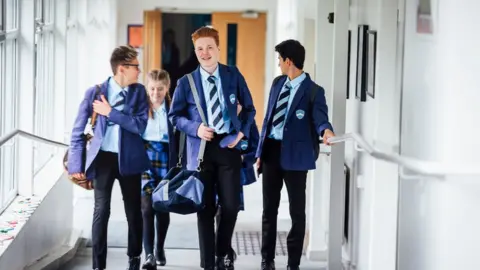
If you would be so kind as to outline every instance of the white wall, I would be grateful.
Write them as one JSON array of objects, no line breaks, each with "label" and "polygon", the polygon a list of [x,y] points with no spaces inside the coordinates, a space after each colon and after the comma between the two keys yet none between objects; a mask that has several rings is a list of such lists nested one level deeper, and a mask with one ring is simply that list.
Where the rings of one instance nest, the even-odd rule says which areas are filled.
[{"label": "white wall", "polygon": [[[479,52],[480,41],[471,35],[478,32],[476,15],[480,9],[480,2],[473,0],[459,1],[433,1],[434,31],[433,35],[418,34],[415,29],[415,1],[408,0],[406,8],[405,61],[402,121],[402,154],[452,165],[478,164],[480,147],[478,136],[480,129],[477,124],[480,111],[478,104],[480,97],[478,75],[480,71]],[[479,266],[475,259],[479,252],[478,244],[480,240],[480,219],[478,213],[480,186],[478,175],[462,177],[452,175],[443,180],[422,178],[410,181],[402,181],[400,197],[401,203],[399,241],[399,269],[445,270],[450,269],[475,269]]]},{"label": "white wall", "polygon": [[[401,47],[397,47],[397,21],[396,17],[398,0],[359,0],[352,2],[350,13],[350,29],[352,33],[350,72],[350,98],[347,102],[346,132],[358,132],[371,144],[380,149],[390,152],[398,152],[400,128],[400,90],[397,85],[397,69],[398,63],[396,56]],[[346,162],[352,170],[351,185],[355,186],[351,195],[354,200],[353,214],[350,218],[354,228],[351,237],[353,248],[350,255],[351,262],[361,269],[394,269],[396,258],[396,224],[398,172],[397,166],[380,161],[376,161],[367,155],[355,151],[351,143],[346,144]],[[367,103],[355,98],[356,81],[357,33],[358,24],[367,24],[373,30],[377,30],[377,53],[375,90],[375,98],[367,97]]]}]

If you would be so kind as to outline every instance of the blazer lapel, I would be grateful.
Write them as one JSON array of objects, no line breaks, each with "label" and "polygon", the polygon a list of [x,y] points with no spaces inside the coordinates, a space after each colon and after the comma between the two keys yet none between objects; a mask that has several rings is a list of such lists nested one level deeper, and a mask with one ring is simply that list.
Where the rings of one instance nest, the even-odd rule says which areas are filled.
[{"label": "blazer lapel", "polygon": [[300,86],[295,95],[293,98],[292,104],[288,110],[286,118],[287,122],[302,98],[304,97],[305,93],[309,86],[311,82],[311,81],[308,75],[307,76],[303,81],[302,81]]},{"label": "blazer lapel", "polygon": [[278,81],[273,87],[271,91],[273,91],[272,95],[273,99],[273,102],[269,103],[270,105],[268,106],[267,119],[270,121],[271,118],[276,106],[281,89],[282,89],[285,82],[286,78]]},{"label": "blazer lapel", "polygon": [[[106,118],[105,116],[97,115],[96,126],[96,128],[99,128],[102,132],[101,131],[102,136],[102,138],[106,131]],[[104,99],[108,99],[108,90],[109,80],[114,78],[112,76],[110,79],[105,81],[101,86],[101,95],[102,95],[106,98]],[[100,97],[96,97],[95,99],[100,99]]]},{"label": "blazer lapel", "polygon": [[[219,64],[219,73],[221,81],[221,88],[223,95],[224,103],[228,109],[230,115],[232,115],[232,111],[231,111],[233,106],[229,106],[232,105],[232,104],[230,100],[230,95],[233,94],[230,90],[230,80],[231,74],[230,72],[225,65]],[[236,106],[234,106],[235,108],[235,112],[233,115],[236,115]],[[236,101],[238,97],[237,98],[235,94],[235,101]]]},{"label": "blazer lapel", "polygon": [[207,110],[206,101],[202,84],[202,80],[200,72],[200,66],[192,73],[193,77],[197,91],[199,95],[201,104],[205,117],[207,117]]}]

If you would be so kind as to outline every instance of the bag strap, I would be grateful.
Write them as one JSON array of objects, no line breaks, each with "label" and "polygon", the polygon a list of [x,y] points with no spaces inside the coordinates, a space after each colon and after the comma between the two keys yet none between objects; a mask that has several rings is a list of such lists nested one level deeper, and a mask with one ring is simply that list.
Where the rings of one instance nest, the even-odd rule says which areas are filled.
[{"label": "bag strap", "polygon": [[[95,112],[93,112],[91,117],[91,121],[92,131],[94,127],[97,119],[97,113]],[[100,95],[101,89],[100,85],[96,85],[96,89],[95,94],[93,100],[95,100],[96,96]]]},{"label": "bag strap", "polygon": [[182,163],[183,155],[184,150],[186,141],[186,134],[184,132],[180,132],[179,150],[178,159],[177,167],[180,168],[182,167]]},{"label": "bag strap", "polygon": [[[205,115],[202,108],[200,101],[199,95],[196,87],[191,73],[186,75],[189,81],[190,86],[196,105],[198,111],[202,120],[202,124],[205,126],[208,126]],[[199,164],[197,170],[201,170],[200,166],[203,161],[203,158],[206,145],[206,141],[202,139],[201,142],[199,151],[197,159]]]}]

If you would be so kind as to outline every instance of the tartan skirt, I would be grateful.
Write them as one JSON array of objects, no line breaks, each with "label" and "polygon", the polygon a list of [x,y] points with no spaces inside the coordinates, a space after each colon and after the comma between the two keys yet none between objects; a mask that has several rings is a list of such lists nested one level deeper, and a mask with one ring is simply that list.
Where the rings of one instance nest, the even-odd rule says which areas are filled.
[{"label": "tartan skirt", "polygon": [[142,195],[151,195],[151,194],[158,184],[168,172],[168,150],[169,146],[167,142],[145,141],[145,145],[146,151],[150,161],[150,168],[146,171],[142,173]]}]

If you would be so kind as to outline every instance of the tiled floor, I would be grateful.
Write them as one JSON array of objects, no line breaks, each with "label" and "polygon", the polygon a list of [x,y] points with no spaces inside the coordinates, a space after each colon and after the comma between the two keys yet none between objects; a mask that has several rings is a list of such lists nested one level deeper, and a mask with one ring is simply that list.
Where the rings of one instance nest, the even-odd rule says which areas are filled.
[{"label": "tiled floor", "polygon": [[[199,266],[199,254],[197,250],[166,250],[167,261],[167,265],[163,267],[159,267],[156,269],[175,270],[186,270],[201,269]],[[113,248],[108,250],[108,261],[107,269],[118,270],[126,269],[127,263],[126,250],[124,249]],[[88,249],[77,255],[75,259],[68,264],[61,268],[61,270],[91,270],[91,251]],[[235,264],[235,268],[239,270],[256,270],[260,268],[260,256],[250,256],[239,256]],[[304,257],[301,267],[302,270],[325,270],[325,263],[308,262]],[[277,269],[281,270],[286,269],[286,259],[285,255],[280,257],[277,257],[276,262]]]},{"label": "tiled floor", "polygon": [[[200,269],[199,264],[198,237],[196,223],[196,215],[171,215],[170,226],[166,241],[167,266],[157,268],[160,269]],[[111,213],[108,238],[110,248],[108,252],[108,269],[122,270],[126,268],[127,257],[126,259],[127,228],[119,186],[116,183],[112,198]],[[246,210],[239,213],[236,229],[237,232],[261,232],[262,198],[261,181],[245,187]],[[84,236],[88,238],[90,234],[93,199],[87,196],[77,202],[76,218],[77,224],[81,224]],[[79,253],[69,264],[64,266],[61,270],[84,270],[91,269],[91,249],[87,248]],[[282,197],[278,218],[278,232],[287,232],[290,228],[290,219],[288,211],[288,198],[284,190]],[[242,270],[259,269],[261,258],[256,251],[255,255],[239,255],[236,264],[236,269]],[[310,262],[304,257],[301,270],[323,270],[325,263]],[[276,263],[278,269],[286,269],[287,256],[277,256]]]}]

